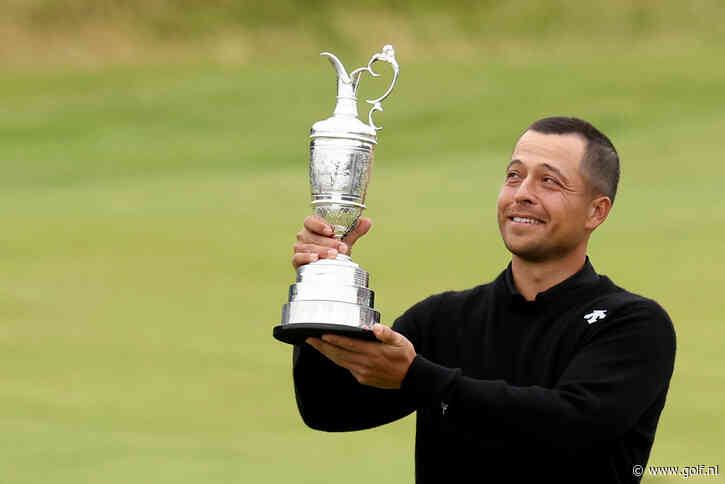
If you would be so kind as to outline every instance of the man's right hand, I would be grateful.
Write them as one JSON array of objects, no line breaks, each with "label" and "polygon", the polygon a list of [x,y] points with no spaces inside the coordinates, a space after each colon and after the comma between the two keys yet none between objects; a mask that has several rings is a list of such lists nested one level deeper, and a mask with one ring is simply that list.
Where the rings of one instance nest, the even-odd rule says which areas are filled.
[{"label": "man's right hand", "polygon": [[371,220],[366,218],[360,218],[355,227],[343,240],[339,241],[333,237],[333,230],[322,218],[315,216],[308,216],[304,222],[302,230],[297,233],[297,241],[294,245],[294,255],[292,259],[292,264],[295,269],[302,265],[324,258],[335,258],[338,253],[349,255],[352,247],[356,240],[368,232],[372,224]]}]

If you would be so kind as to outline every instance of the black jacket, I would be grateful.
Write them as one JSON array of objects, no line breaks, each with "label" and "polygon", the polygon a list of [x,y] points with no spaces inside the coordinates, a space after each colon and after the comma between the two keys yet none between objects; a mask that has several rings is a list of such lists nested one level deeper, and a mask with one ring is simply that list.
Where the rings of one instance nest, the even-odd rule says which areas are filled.
[{"label": "black jacket", "polygon": [[453,482],[518,482],[524,479],[550,477],[556,482],[639,482],[632,469],[636,465],[646,466],[673,370],[675,351],[675,332],[667,313],[655,302],[619,288],[606,277],[596,273],[588,261],[574,276],[538,295],[534,301],[526,301],[516,290],[509,267],[493,282],[464,291],[439,293],[418,303],[396,320],[392,328],[409,338],[418,353],[399,390],[383,390],[360,385],[347,370],[336,366],[308,345],[294,347],[294,381],[298,407],[304,422],[312,428],[329,431],[359,430],[383,424],[417,411],[416,452],[416,483]]}]

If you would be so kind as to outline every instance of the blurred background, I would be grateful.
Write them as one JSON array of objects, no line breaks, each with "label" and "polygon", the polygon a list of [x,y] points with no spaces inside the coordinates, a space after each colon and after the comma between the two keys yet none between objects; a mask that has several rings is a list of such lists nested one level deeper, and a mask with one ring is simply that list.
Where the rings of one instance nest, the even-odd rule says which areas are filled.
[{"label": "blurred background", "polygon": [[[362,65],[386,43],[394,44],[401,69],[399,84],[375,120],[383,127],[367,199],[373,230],[354,248],[354,259],[371,273],[378,307],[388,325],[408,307],[432,293],[469,287],[492,280],[510,261],[495,223],[495,200],[512,147],[524,128],[541,116],[572,115],[589,120],[611,137],[622,158],[622,180],[613,213],[592,239],[590,257],[596,269],[624,287],[659,301],[674,320],[678,341],[675,371],[649,465],[722,465],[725,382],[723,291],[725,287],[725,205],[722,194],[725,117],[725,7],[719,0],[578,2],[569,0],[501,2],[365,1],[346,3],[321,0],[251,2],[223,0],[5,0],[0,6],[0,425],[0,482],[17,483],[413,482],[413,417],[377,429],[347,434],[328,434],[306,429],[296,410],[291,377],[291,348],[271,338],[295,274],[290,265],[294,236],[309,213],[308,132],[311,124],[332,114],[336,74],[319,52],[333,51],[349,69]],[[360,98],[376,97],[388,84],[366,78],[361,83]],[[676,482],[677,478],[656,477],[644,482]]]}]

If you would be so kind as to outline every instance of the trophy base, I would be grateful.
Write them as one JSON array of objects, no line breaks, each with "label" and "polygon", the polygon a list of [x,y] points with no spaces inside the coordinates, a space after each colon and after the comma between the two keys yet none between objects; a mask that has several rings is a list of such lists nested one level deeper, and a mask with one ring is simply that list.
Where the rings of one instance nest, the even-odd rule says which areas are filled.
[{"label": "trophy base", "polygon": [[371,341],[378,341],[375,336],[372,330],[358,327],[335,324],[311,323],[299,323],[295,324],[283,324],[274,327],[273,332],[274,338],[285,343],[292,344],[303,344],[308,337],[319,337],[325,334],[335,334],[353,338]]}]

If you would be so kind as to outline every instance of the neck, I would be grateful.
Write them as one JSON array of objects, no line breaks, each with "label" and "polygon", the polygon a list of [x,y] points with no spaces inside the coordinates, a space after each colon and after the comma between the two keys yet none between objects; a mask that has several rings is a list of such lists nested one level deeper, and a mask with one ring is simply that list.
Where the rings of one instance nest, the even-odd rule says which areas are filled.
[{"label": "neck", "polygon": [[581,269],[586,261],[586,245],[580,250],[576,250],[562,258],[540,261],[532,261],[523,259],[513,254],[512,261],[512,272],[515,285],[524,298],[529,301],[533,301],[538,293],[543,292],[569,278]]}]

